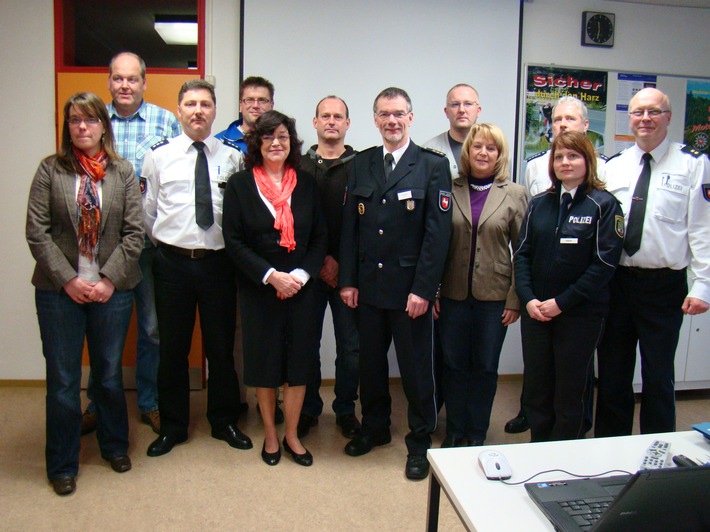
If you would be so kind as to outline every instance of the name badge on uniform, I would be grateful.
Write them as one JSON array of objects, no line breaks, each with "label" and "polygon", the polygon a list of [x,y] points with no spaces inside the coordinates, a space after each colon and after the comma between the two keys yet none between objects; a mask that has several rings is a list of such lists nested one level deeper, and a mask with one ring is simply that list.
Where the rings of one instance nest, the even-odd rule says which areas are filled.
[{"label": "name badge on uniform", "polygon": [[397,193],[398,200],[402,201],[405,200],[410,199],[412,198],[412,194],[411,190],[406,190],[408,191],[401,191]]},{"label": "name badge on uniform", "polygon": [[415,201],[412,199],[408,199],[406,202],[406,207],[407,211],[413,211],[415,208]]},{"label": "name badge on uniform", "polygon": [[562,237],[564,238],[560,238],[560,243],[563,244],[577,244],[578,242],[578,238],[574,237]]},{"label": "name badge on uniform", "polygon": [[363,204],[362,202],[358,204],[358,212],[360,215],[364,215],[365,213],[365,209],[364,202]]}]

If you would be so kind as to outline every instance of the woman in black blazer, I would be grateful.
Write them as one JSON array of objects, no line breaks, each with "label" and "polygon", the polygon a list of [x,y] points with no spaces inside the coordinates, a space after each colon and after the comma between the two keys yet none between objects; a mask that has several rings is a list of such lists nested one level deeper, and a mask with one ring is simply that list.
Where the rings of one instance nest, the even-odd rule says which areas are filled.
[{"label": "woman in black blazer", "polygon": [[314,460],[297,437],[297,427],[307,383],[316,364],[320,338],[312,279],[317,277],[326,254],[327,240],[326,227],[318,206],[316,182],[311,175],[297,170],[302,142],[298,139],[294,120],[276,111],[269,111],[260,116],[248,138],[247,169],[230,177],[224,197],[223,231],[226,249],[236,266],[239,284],[244,350],[244,378],[246,385],[255,386],[265,432],[262,458],[268,465],[277,465],[281,454],[274,418],[277,388],[282,385],[285,416],[284,447],[299,465],[310,466]]}]

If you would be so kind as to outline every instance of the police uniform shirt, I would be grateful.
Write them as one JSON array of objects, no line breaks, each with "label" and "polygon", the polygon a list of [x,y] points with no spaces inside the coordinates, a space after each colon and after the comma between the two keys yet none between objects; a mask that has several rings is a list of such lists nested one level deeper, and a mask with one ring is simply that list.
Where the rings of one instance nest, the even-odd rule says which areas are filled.
[{"label": "police uniform shirt", "polygon": [[187,249],[207,249],[216,250],[225,248],[222,233],[222,218],[224,190],[229,176],[243,168],[242,154],[234,145],[211,136],[204,140],[209,171],[214,218],[214,224],[205,231],[197,225],[195,215],[195,166],[197,153],[192,140],[184,133],[177,137],[162,142],[154,146],[144,159],[141,179],[146,179],[145,208],[146,231],[151,240]]},{"label": "police uniform shirt", "polygon": [[[536,195],[550,188],[551,182],[549,175],[549,166],[550,150],[541,152],[526,159],[524,183],[530,193],[531,197]],[[605,159],[601,157],[597,157],[597,171],[598,177],[601,181],[605,182]]]},{"label": "police uniform shirt", "polygon": [[[693,285],[688,295],[710,303],[710,161],[703,153],[686,151],[681,144],[671,142],[667,138],[652,151],[651,174],[640,249],[630,258],[624,250],[619,265],[631,267],[652,268],[690,269],[689,279]],[[606,164],[607,189],[620,201],[627,224],[635,187],[643,166],[642,156],[645,152],[635,145],[612,157]]]},{"label": "police uniform shirt", "polygon": [[[394,161],[393,159],[392,169],[396,168],[399,161],[409,146],[410,144],[409,138],[404,146],[390,153],[392,154]],[[384,164],[384,157],[388,152],[383,145],[383,166]]]}]

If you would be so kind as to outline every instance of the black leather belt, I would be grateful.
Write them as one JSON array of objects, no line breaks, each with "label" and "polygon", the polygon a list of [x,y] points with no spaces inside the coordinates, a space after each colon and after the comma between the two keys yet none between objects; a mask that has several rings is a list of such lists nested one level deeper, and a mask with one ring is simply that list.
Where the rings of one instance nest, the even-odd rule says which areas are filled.
[{"label": "black leather belt", "polygon": [[188,257],[192,259],[201,259],[220,252],[224,250],[198,249],[187,249],[178,247],[163,243],[160,243],[159,246],[172,252],[180,255]]},{"label": "black leather belt", "polygon": [[685,271],[685,269],[680,270],[676,270],[669,268],[651,268],[629,267],[619,265],[618,267],[620,271],[632,276],[642,278],[661,278],[679,274]]}]

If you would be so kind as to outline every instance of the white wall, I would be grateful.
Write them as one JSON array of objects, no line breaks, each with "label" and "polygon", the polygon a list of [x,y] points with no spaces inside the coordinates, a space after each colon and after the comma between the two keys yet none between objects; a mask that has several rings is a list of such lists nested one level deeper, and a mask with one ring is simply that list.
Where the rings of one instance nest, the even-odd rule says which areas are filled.
[{"label": "white wall", "polygon": [[0,262],[0,379],[43,379],[45,372],[34,305],[34,294],[30,281],[34,263],[24,238],[25,215],[30,183],[41,158],[55,152],[53,5],[52,0],[3,0],[0,4],[0,71],[4,74],[0,88],[0,99],[3,103],[2,137],[0,141],[0,160],[4,162],[0,183],[0,201],[2,205],[0,223],[2,256]]},{"label": "white wall", "polygon": [[[0,154],[5,170],[0,182],[2,246],[0,308],[0,379],[43,379],[44,371],[30,280],[33,262],[24,239],[25,208],[30,181],[41,158],[54,151],[54,93],[53,0],[3,0],[0,4],[0,68],[4,75],[0,90],[4,118]],[[705,51],[709,46],[710,9],[672,8],[594,0],[563,2],[556,0],[535,0],[524,4],[523,63],[553,63],[565,66],[710,77],[710,68]],[[216,76],[219,114],[214,128],[221,129],[237,115],[239,13],[237,0],[208,0],[208,18],[207,74]],[[616,13],[617,33],[614,49],[596,49],[579,46],[581,15],[583,10],[596,10]],[[509,332],[501,362],[501,373],[521,373],[522,367],[518,325]],[[476,31],[476,24],[486,24],[481,20],[462,28],[458,20],[452,20],[452,32],[459,32],[464,43],[467,31]],[[406,16],[392,26],[398,38],[421,39],[406,31]],[[494,54],[496,43],[491,41],[489,50],[464,50],[465,54]],[[332,377],[332,364],[324,363],[324,377]],[[422,82],[433,83],[423,69]],[[460,73],[466,77],[476,77],[473,71]],[[327,333],[327,343],[332,346],[332,335]],[[425,102],[414,102],[420,108]]]}]

